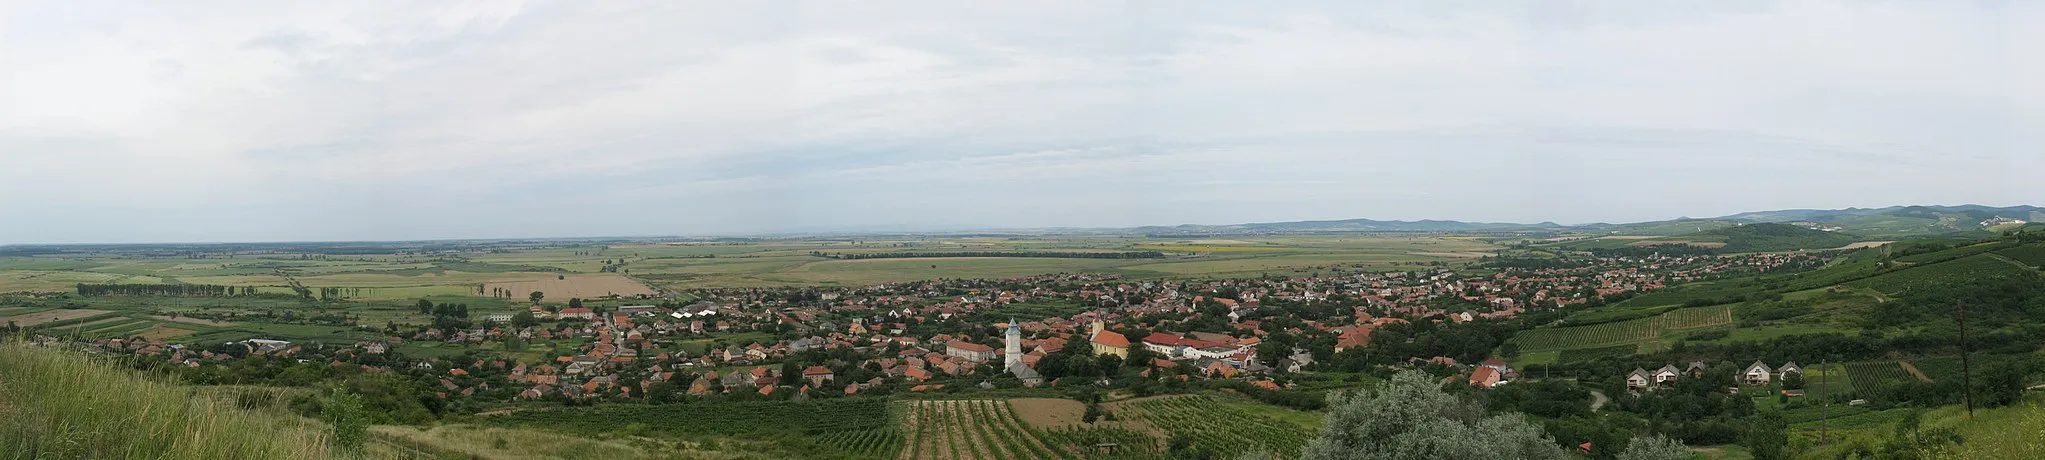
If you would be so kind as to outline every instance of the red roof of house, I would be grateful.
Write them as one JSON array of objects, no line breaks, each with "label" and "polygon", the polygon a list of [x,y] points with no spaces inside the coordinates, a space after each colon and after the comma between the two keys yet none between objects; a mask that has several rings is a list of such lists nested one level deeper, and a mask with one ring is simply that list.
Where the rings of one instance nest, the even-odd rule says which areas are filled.
[{"label": "red roof of house", "polygon": [[1092,342],[1106,346],[1118,348],[1127,348],[1131,344],[1125,336],[1116,332],[1104,330],[1099,333],[1094,335],[1091,340]]},{"label": "red roof of house", "polygon": [[1500,377],[1495,369],[1488,367],[1483,367],[1479,366],[1472,374],[1469,378],[1469,384],[1489,388],[1497,383]]},{"label": "red roof of house", "polygon": [[811,366],[803,371],[803,375],[832,375],[832,371],[826,367],[818,366]]},{"label": "red roof of house", "polygon": [[994,348],[988,346],[975,343],[960,341],[952,341],[947,344],[948,347],[977,352],[990,352],[994,351]]}]

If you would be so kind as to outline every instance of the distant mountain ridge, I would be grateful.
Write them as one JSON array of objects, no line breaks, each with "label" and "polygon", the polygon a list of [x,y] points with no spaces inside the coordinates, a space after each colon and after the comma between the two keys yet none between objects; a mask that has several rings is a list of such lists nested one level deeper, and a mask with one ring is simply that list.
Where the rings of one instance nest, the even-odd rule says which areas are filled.
[{"label": "distant mountain ridge", "polygon": [[1552,231],[1664,236],[1688,235],[1759,223],[1784,223],[1821,231],[1840,232],[1874,237],[1986,232],[1989,227],[1981,224],[2014,220],[2045,223],[2045,208],[2027,205],[2000,207],[1977,205],[1917,205],[1878,208],[1814,209],[1795,209],[1746,212],[1714,218],[1681,218],[1668,220],[1617,224],[1603,223],[1568,225],[1546,222],[1529,224],[1519,223],[1467,222],[1451,220],[1385,221],[1366,219],[1329,220],[1208,225],[1147,226],[1121,229],[1122,232],[1169,236],[1178,235],[1335,232],[1521,232]]}]

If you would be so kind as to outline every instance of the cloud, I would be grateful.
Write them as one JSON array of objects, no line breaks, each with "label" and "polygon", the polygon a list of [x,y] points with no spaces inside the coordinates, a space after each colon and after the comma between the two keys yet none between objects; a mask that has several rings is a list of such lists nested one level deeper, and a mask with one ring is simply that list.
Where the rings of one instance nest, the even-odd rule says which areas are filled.
[{"label": "cloud", "polygon": [[363,239],[721,233],[874,226],[966,228],[1221,223],[1350,217],[1583,222],[1655,219],[1773,208],[1976,202],[2016,205],[2045,191],[2022,172],[2045,167],[2044,60],[2027,51],[2045,39],[2045,7],[2024,3],[1701,2],[1678,6],[1603,2],[1469,3],[1383,1],[1190,6],[1164,3],[960,4],[925,2],[435,2],[387,2],[137,5],[29,1],[0,8],[0,172],[0,242]]}]

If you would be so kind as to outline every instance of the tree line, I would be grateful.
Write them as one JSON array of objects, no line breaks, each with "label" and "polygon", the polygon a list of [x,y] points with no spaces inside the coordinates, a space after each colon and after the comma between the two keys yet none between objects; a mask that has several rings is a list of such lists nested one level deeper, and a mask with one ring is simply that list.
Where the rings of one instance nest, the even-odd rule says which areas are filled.
[{"label": "tree line", "polygon": [[96,284],[80,283],[76,285],[76,292],[82,296],[107,296],[112,295],[137,296],[219,297],[248,296],[259,295],[259,288],[255,286],[230,286],[203,284]]},{"label": "tree line", "polygon": [[990,251],[966,252],[901,252],[879,253],[825,253],[813,250],[810,255],[818,257],[847,260],[901,258],[993,257],[1044,258],[1125,259],[1151,259],[1164,258],[1164,253],[1155,251],[1111,252],[1074,252],[1052,251],[1004,252]]}]

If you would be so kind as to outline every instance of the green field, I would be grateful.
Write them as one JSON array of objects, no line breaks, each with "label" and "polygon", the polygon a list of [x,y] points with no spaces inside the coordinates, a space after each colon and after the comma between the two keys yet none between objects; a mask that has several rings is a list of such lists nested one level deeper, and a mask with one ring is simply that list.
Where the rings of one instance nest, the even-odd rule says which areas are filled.
[{"label": "green field", "polygon": [[1124,412],[1133,412],[1132,416],[1168,433],[1186,435],[1192,438],[1194,448],[1211,449],[1227,459],[1250,452],[1272,452],[1287,458],[1297,457],[1318,430],[1313,426],[1308,426],[1243,409],[1236,405],[1223,404],[1209,395],[1152,399],[1125,404]]},{"label": "green field", "polygon": [[[591,274],[614,271],[669,291],[707,287],[852,286],[944,278],[1005,278],[1058,273],[1093,272],[1141,278],[1258,276],[1264,274],[1308,274],[1341,264],[1352,269],[1390,270],[1466,264],[1499,248],[1476,238],[1423,235],[1358,235],[1269,236],[1239,240],[1178,240],[1119,236],[1005,237],[946,237],[866,241],[829,239],[749,240],[696,243],[592,245],[569,243],[554,245],[513,245],[434,254],[317,255],[248,250],[182,254],[177,257],[135,252],[80,252],[0,257],[0,292],[66,292],[78,284],[203,284],[259,287],[266,293],[289,294],[292,280],[310,288],[347,288],[346,297],[357,300],[400,300],[431,296],[478,296],[477,288],[487,283],[547,280],[565,274]],[[811,252],[841,254],[994,252],[1068,252],[1163,251],[1169,256],[1161,259],[1110,259],[1011,257],[954,257],[844,260],[816,257]]]},{"label": "green field", "polygon": [[1945,262],[1905,269],[1845,284],[1851,287],[1872,289],[1887,294],[1898,294],[1912,289],[2005,274],[2025,273],[2027,269],[2011,261],[1986,254],[1977,254]]},{"label": "green field", "polygon": [[[1578,349],[1601,349],[1597,353],[1603,353],[1620,346],[1659,346],[1665,334],[1681,331],[1731,324],[1731,311],[1728,305],[1670,310],[1666,313],[1639,319],[1582,326],[1528,329],[1517,334],[1512,340],[1525,352]],[[1566,354],[1561,358],[1566,362],[1570,356]]]}]

